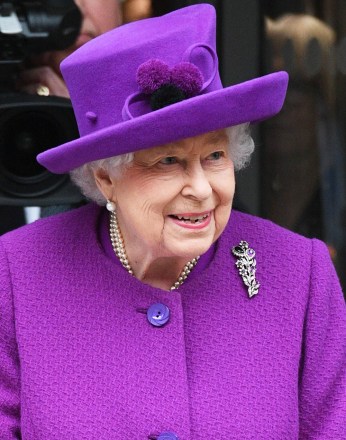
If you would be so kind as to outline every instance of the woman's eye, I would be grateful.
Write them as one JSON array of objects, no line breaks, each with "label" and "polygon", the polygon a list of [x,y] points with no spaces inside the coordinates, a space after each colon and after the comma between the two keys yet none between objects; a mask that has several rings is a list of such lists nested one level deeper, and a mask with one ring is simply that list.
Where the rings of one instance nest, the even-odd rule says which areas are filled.
[{"label": "woman's eye", "polygon": [[165,165],[169,165],[177,163],[177,159],[174,157],[166,157],[162,159],[161,158],[160,163]]},{"label": "woman's eye", "polygon": [[217,151],[212,153],[208,156],[209,161],[210,160],[216,160],[220,159],[223,155],[224,154],[220,151]]}]

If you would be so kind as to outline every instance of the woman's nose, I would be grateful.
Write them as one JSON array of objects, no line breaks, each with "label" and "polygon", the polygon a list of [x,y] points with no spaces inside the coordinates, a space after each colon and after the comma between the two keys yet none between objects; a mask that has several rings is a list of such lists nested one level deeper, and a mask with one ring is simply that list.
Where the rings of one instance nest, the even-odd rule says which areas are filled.
[{"label": "woman's nose", "polygon": [[199,200],[206,200],[211,196],[212,192],[212,188],[207,174],[203,168],[200,163],[196,163],[189,167],[186,171],[185,183],[182,191],[182,195],[186,197],[190,197]]}]

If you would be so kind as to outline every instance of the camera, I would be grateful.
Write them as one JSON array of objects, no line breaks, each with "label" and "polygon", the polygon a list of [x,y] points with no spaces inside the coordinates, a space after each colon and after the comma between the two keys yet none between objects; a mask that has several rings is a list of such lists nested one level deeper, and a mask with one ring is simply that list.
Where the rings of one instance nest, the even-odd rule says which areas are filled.
[{"label": "camera", "polygon": [[68,176],[51,174],[36,162],[36,157],[40,152],[69,141],[78,137],[78,130],[70,100],[52,96],[39,96],[16,92],[15,87],[16,79],[20,70],[25,68],[28,59],[33,55],[47,51],[62,50],[72,45],[79,33],[81,22],[81,14],[73,0],[14,0],[0,3],[0,205],[35,206],[42,206],[79,203],[82,199],[81,193],[71,184]]}]

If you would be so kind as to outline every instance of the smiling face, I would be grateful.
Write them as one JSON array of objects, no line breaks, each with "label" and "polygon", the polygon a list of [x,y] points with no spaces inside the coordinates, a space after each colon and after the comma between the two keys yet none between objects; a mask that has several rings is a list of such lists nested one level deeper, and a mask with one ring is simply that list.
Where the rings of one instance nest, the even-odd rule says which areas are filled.
[{"label": "smiling face", "polygon": [[235,186],[233,163],[229,156],[228,138],[224,129],[166,145],[136,152],[132,164],[118,177],[107,176],[100,171],[96,172],[96,180],[105,197],[116,202],[119,225],[124,239],[128,257],[132,261],[143,255],[150,255],[153,260],[162,257],[180,257],[184,262],[207,251],[213,242],[220,236],[228,221],[231,209]]}]

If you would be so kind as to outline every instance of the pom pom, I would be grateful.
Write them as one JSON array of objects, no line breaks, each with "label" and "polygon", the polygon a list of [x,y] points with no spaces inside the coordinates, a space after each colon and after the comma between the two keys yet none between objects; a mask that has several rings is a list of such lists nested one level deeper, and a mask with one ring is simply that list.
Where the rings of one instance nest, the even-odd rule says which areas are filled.
[{"label": "pom pom", "polygon": [[152,110],[157,110],[176,103],[184,100],[186,97],[183,91],[174,85],[170,84],[166,84],[168,85],[164,85],[152,94],[150,102]]},{"label": "pom pom", "polygon": [[175,85],[182,90],[186,95],[186,97],[190,97],[195,96],[201,91],[204,81],[203,76],[201,72],[197,66],[191,63],[187,62],[181,62],[171,69],[171,83]]},{"label": "pom pom", "polygon": [[139,86],[140,90],[146,94],[151,94],[163,85],[170,83],[170,71],[169,66],[165,63],[157,59],[152,59],[140,65],[137,71],[136,79]]}]

